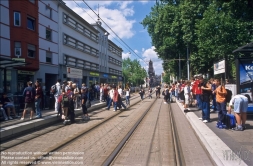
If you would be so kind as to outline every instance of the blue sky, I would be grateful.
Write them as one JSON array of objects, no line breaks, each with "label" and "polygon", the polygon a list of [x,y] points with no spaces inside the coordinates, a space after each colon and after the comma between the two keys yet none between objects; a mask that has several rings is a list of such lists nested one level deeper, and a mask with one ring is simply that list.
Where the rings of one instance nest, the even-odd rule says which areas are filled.
[{"label": "blue sky", "polygon": [[[98,3],[99,5],[99,15],[122,40],[132,49],[128,49],[126,45],[121,42],[106,25],[102,23],[102,26],[110,33],[109,38],[116,44],[123,49],[123,58],[129,57],[132,59],[138,59],[143,67],[147,70],[147,64],[145,63],[136,56],[135,53],[137,54],[148,63],[150,59],[154,61],[154,65],[155,73],[160,75],[163,70],[162,67],[162,61],[158,59],[157,55],[154,51],[154,47],[152,46],[151,39],[147,32],[140,23],[151,10],[151,7],[155,5],[155,1],[140,1],[137,0],[133,1],[85,1],[97,14],[98,10]],[[77,0],[79,1],[69,0],[64,0],[67,6],[68,6],[88,22],[93,23],[97,20],[97,16],[87,7],[83,1]],[[128,53],[131,52],[131,54]]]}]

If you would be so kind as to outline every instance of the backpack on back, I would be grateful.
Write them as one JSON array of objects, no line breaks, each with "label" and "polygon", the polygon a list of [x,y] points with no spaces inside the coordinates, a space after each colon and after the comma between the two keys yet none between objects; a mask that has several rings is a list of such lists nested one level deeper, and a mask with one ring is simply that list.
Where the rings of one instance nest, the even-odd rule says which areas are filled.
[{"label": "backpack on back", "polygon": [[62,107],[69,107],[69,97],[67,95],[63,95],[62,98],[62,103],[61,101]]},{"label": "backpack on back", "polygon": [[26,90],[25,99],[25,103],[30,103],[34,102],[34,95],[32,91],[30,90]]}]

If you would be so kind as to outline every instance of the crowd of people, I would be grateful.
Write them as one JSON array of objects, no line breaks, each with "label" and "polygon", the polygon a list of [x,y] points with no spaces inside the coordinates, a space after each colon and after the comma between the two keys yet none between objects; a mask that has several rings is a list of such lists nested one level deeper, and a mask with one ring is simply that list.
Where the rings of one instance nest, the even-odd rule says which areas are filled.
[{"label": "crowd of people", "polygon": [[[221,126],[225,124],[226,115],[231,113],[232,107],[234,110],[237,126],[233,129],[237,131],[241,131],[246,129],[245,124],[247,116],[247,108],[250,101],[250,95],[234,95],[232,98],[232,93],[223,85],[219,79],[214,79],[204,80],[202,75],[195,75],[193,79],[185,81],[183,80],[169,84],[164,85],[162,92],[164,103],[173,102],[175,98],[184,105],[184,112],[190,112],[193,106],[202,111],[202,117],[198,118],[205,123],[211,122],[210,113],[211,109],[218,114],[218,121],[217,126]],[[126,109],[130,104],[130,89],[128,88],[123,90],[121,86],[112,85],[104,83],[93,85],[88,88],[84,83],[80,89],[79,89],[76,84],[71,81],[63,81],[62,83],[60,79],[51,87],[51,93],[55,99],[55,111],[64,121],[64,123],[74,122],[75,120],[74,109],[81,108],[83,112],[82,118],[86,121],[90,119],[87,109],[90,107],[90,101],[97,99],[101,102],[105,103],[108,111],[112,105],[115,111],[122,108]],[[25,98],[25,105],[21,120],[25,119],[26,112],[30,110],[30,119],[33,119],[34,111],[36,115],[35,118],[41,118],[42,116],[40,105],[43,94],[40,82],[36,81],[34,87],[32,82],[30,80],[24,90],[23,95]],[[2,98],[0,105],[7,111],[3,111],[3,113],[5,120],[12,119],[10,115],[11,110],[15,118],[20,117],[16,113],[14,105],[4,92]],[[157,98],[161,98],[161,86],[154,87],[155,94]],[[141,88],[139,92],[141,100],[143,100],[145,95],[145,89]],[[148,91],[148,98],[152,98],[153,89],[149,86]],[[122,101],[123,94],[125,94],[126,102],[126,106]]]},{"label": "crowd of people", "polygon": [[[183,104],[185,113],[189,112],[194,107],[195,107],[202,112],[202,117],[198,118],[205,123],[211,122],[210,115],[211,110],[216,113],[218,113],[218,119],[217,126],[224,126],[226,119],[226,115],[231,113],[232,107],[234,108],[234,112],[237,124],[237,126],[233,128],[236,131],[241,131],[246,129],[245,124],[247,116],[246,112],[247,112],[248,103],[250,102],[250,95],[243,95],[239,94],[232,97],[232,92],[224,87],[220,79],[214,79],[212,78],[208,80],[204,80],[202,75],[195,75],[192,80],[183,80],[173,83],[169,85],[165,85],[162,94],[164,97],[164,103],[171,102],[174,95],[177,100]],[[253,96],[253,91],[251,95]]]},{"label": "crowd of people", "polygon": [[[82,109],[83,113],[82,118],[86,121],[90,119],[87,109],[91,106],[91,101],[96,100],[105,103],[108,111],[112,105],[115,111],[122,108],[126,109],[130,104],[130,90],[131,89],[127,88],[123,90],[121,86],[118,86],[111,84],[104,83],[91,85],[89,88],[83,83],[81,88],[78,88],[76,84],[71,81],[61,81],[59,78],[56,83],[51,86],[50,93],[53,98],[55,102],[54,109],[58,116],[63,120],[64,124],[71,123],[75,121],[74,114],[74,109]],[[30,113],[30,119],[37,118],[42,118],[41,106],[41,102],[43,99],[43,93],[41,85],[39,81],[36,81],[34,85],[30,80],[27,84],[27,87],[23,90],[24,102],[25,103],[23,112],[20,120],[25,120],[26,114],[28,110]],[[6,93],[3,93],[0,104],[2,113],[6,121],[7,120],[12,119],[11,112],[13,113],[15,118],[19,118],[20,116],[16,115],[15,107],[12,100],[11,102]],[[126,100],[125,104],[121,101],[124,93]],[[35,112],[35,117],[33,116]]]}]

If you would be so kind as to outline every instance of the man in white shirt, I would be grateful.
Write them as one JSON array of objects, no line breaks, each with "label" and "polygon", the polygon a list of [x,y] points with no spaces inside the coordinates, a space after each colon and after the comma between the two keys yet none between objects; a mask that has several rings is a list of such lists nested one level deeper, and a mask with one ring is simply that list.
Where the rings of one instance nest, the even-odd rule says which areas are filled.
[{"label": "man in white shirt", "polygon": [[[114,90],[113,87],[110,91],[109,89],[109,101],[107,107],[108,111],[109,110],[111,105],[113,101],[114,94]],[[116,87],[115,86],[115,88],[116,88]]]},{"label": "man in white shirt", "polygon": [[121,98],[123,94],[123,91],[120,85],[118,87],[118,92],[120,96]]},{"label": "man in white shirt", "polygon": [[60,106],[58,102],[58,98],[61,94],[61,84],[60,86],[61,79],[58,79],[56,85],[55,83],[56,87],[56,91],[54,95],[55,99],[55,112],[58,112],[58,110]]},{"label": "man in white shirt", "polygon": [[190,90],[190,83],[191,82],[187,81],[185,86],[184,89],[184,93],[185,99],[184,108],[185,108],[184,112],[188,112],[189,108],[190,95],[191,91]]}]

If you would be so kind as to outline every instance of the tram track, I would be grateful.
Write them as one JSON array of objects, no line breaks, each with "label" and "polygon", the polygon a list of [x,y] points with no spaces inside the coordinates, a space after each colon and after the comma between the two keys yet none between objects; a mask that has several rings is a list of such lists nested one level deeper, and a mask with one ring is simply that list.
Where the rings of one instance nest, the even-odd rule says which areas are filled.
[{"label": "tram track", "polygon": [[[75,140],[81,136],[92,130],[97,127],[100,126],[107,121],[125,111],[121,111],[123,112],[118,112],[114,114],[113,115],[103,119],[102,121],[97,124],[83,130],[81,130],[77,133],[69,137],[63,141],[58,143],[53,146],[52,146],[46,150],[42,150],[48,152],[52,152],[69,143]],[[43,134],[47,135],[58,129],[58,130],[62,127],[60,127],[47,133],[44,133],[40,135],[38,135],[31,139],[21,142],[18,143],[10,147],[3,150],[3,151],[10,150],[11,152],[12,147],[14,147],[22,144],[26,142],[27,143],[29,143],[29,141],[32,141],[37,138],[43,135]],[[139,103],[140,103],[139,97],[138,96],[131,99],[132,106],[131,104],[130,108],[134,106]],[[31,157],[36,159],[34,160],[30,160],[31,164],[33,161],[37,161],[38,158],[42,156],[40,155],[39,156],[35,156]],[[106,111],[107,110],[104,110],[99,113]],[[46,156],[47,154],[43,155]],[[70,127],[69,125],[68,127]],[[133,100],[134,99],[136,100]],[[1,151],[2,153],[2,150]]]},{"label": "tram track", "polygon": [[[132,104],[129,110],[116,112],[97,110],[91,117],[91,121],[84,125],[79,123],[59,128],[43,134],[39,135],[32,139],[27,139],[25,142],[17,144],[5,150],[1,150],[1,154],[14,153],[20,151],[35,152],[39,151],[44,153],[37,154],[33,153],[27,158],[25,163],[20,163],[17,165],[63,165],[63,163],[59,164],[52,164],[52,161],[58,158],[60,153],[69,155],[68,157],[73,157],[74,153],[81,153],[75,161],[80,161],[80,165],[158,165],[186,165],[186,161],[180,140],[184,131],[180,130],[178,118],[178,113],[174,110],[172,111],[173,104],[163,104],[163,99],[154,98],[141,101],[138,96],[130,101]],[[133,143],[132,142],[138,140],[142,142]],[[132,145],[132,150],[130,153],[129,149]],[[123,155],[124,161],[120,159]],[[143,158],[142,162],[137,161]],[[137,149],[139,144],[141,148]],[[72,165],[70,162],[68,165]]]},{"label": "tram track", "polygon": [[[167,114],[168,118],[168,122],[167,129],[170,128],[170,132],[166,134],[166,139],[168,139],[168,142],[163,140],[165,135],[162,131],[164,131],[158,126],[163,126],[165,125],[160,123],[166,123],[162,118],[166,113],[162,112],[161,114],[162,109],[163,101],[160,100],[159,107],[158,111],[156,110],[157,106],[153,105],[150,106],[143,115],[136,123],[126,136],[122,140],[115,149],[108,157],[103,164],[103,166],[112,165],[127,165],[131,164],[144,165],[152,165],[156,164],[161,165],[185,165],[183,157],[181,153],[180,141],[177,136],[177,132],[175,128],[173,123],[174,121],[172,113],[170,103],[168,106],[169,108]],[[154,111],[157,111],[157,117],[153,118],[153,123],[154,127],[151,130],[150,140],[145,140],[151,142],[146,144],[151,146],[147,148],[140,147],[140,149],[136,149],[137,153],[133,152],[136,156],[144,154],[146,154],[141,157],[134,158],[136,157],[130,155],[126,149],[133,149],[139,140],[137,139],[141,136],[141,132],[145,132],[145,128],[147,131],[147,127],[143,127],[149,124],[150,119],[155,115]],[[169,151],[170,154],[163,155],[164,151]],[[150,158],[156,158],[155,164]],[[166,146],[169,147],[163,147],[165,142],[167,142]],[[131,160],[134,160],[134,163],[131,163]],[[152,154],[156,152],[156,155]],[[145,143],[142,144],[145,146]],[[171,144],[168,143],[171,142]]]},{"label": "tram track", "polygon": [[[36,138],[40,136],[54,131],[59,129],[63,127],[65,127],[66,126],[62,124],[62,120],[59,118],[54,122],[50,123],[46,123],[46,124],[36,128],[36,130],[33,129],[25,131],[26,132],[18,133],[17,135],[10,137],[5,138],[1,138],[1,144],[0,151],[6,150],[20,144],[30,140]],[[107,111],[102,105],[101,107],[94,110],[94,109],[87,112],[91,115],[89,116],[94,116],[97,114],[102,112],[103,111]],[[76,117],[80,116],[83,113],[79,111],[80,112],[76,114]],[[136,97],[132,97],[132,100],[139,98],[138,96],[134,96]],[[23,122],[17,122],[18,124]],[[78,118],[79,121],[82,119]]]}]

